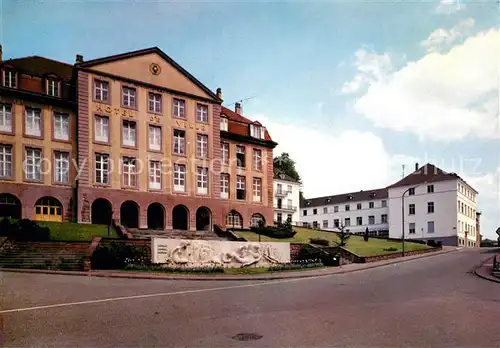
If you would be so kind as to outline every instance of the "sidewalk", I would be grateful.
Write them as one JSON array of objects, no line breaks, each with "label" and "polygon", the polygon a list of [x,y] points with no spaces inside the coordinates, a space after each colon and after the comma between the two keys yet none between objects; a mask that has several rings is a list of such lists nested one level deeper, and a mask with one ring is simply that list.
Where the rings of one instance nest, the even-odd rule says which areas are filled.
[{"label": "sidewalk", "polygon": [[[487,259],[484,263],[474,270],[475,274],[481,278],[488,280],[493,282],[500,283],[500,278],[493,276],[492,272],[493,266],[493,257]],[[496,256],[499,257],[499,255]]]},{"label": "sidewalk", "polygon": [[224,274],[204,275],[176,274],[162,273],[133,272],[131,271],[104,271],[96,270],[88,272],[78,271],[57,271],[43,270],[21,269],[12,269],[2,268],[0,272],[5,271],[12,272],[69,275],[117,278],[140,279],[188,280],[207,281],[242,280],[272,280],[317,277],[354,272],[418,259],[422,258],[438,256],[459,250],[458,248],[448,248],[440,251],[398,258],[363,264],[350,264],[339,267],[300,271],[285,271],[262,274],[249,275],[222,275]]}]

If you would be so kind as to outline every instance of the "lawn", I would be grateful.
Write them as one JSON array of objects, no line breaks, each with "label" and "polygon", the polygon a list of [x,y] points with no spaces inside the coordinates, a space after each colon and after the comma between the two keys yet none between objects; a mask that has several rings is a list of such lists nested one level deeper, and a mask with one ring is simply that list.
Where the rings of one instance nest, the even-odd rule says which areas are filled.
[{"label": "lawn", "polygon": [[[386,254],[395,252],[397,251],[384,251],[384,249],[395,248],[400,252],[402,251],[402,243],[400,242],[383,239],[374,238],[370,238],[368,242],[365,242],[362,236],[351,235],[347,243],[346,248],[352,252],[360,256],[373,256]],[[336,245],[332,242],[339,240],[336,233],[314,230],[298,227],[294,227],[294,229],[297,233],[293,238],[281,239],[275,239],[261,235],[261,242],[281,242],[304,243],[309,243],[310,238],[318,238],[330,240],[331,245]],[[250,241],[259,241],[259,235],[253,232],[247,231],[234,231],[235,234]],[[417,243],[405,242],[405,251],[411,251],[424,249],[428,247]]]},{"label": "lawn", "polygon": [[[50,235],[52,240],[77,241],[89,241],[93,239],[93,237],[108,237],[108,227],[104,225],[81,224],[66,222],[61,223],[55,222],[37,222],[42,226],[47,226],[50,230]],[[111,228],[109,237],[114,238],[118,238],[115,230]]]}]

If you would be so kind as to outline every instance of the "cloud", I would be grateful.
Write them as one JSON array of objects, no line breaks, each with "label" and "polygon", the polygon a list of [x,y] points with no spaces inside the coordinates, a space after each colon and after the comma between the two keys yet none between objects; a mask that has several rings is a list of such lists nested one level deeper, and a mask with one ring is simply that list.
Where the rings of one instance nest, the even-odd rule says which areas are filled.
[{"label": "cloud", "polygon": [[475,24],[474,19],[470,18],[460,22],[455,26],[449,30],[441,28],[436,29],[431,33],[427,39],[421,42],[421,46],[427,49],[428,52],[442,51],[447,49],[452,44],[467,37],[470,33]]},{"label": "cloud", "polygon": [[458,12],[465,9],[467,5],[460,3],[460,1],[458,0],[441,0],[439,4],[437,5],[435,9],[435,13],[439,14],[450,15]]},{"label": "cloud", "polygon": [[[492,29],[478,34],[453,47],[447,54],[434,52],[429,53],[419,60],[407,62],[400,70],[389,70],[395,65],[385,59],[371,59],[368,70],[363,66],[363,71],[368,71],[371,77],[368,81],[369,86],[365,93],[355,102],[354,109],[377,126],[398,131],[415,133],[422,141],[431,140],[447,142],[459,140],[472,136],[489,139],[497,139],[500,135],[498,117],[499,93],[500,29]],[[370,57],[391,57],[387,54],[371,54]],[[358,66],[357,77],[361,70]],[[357,62],[364,61],[357,58]]]}]

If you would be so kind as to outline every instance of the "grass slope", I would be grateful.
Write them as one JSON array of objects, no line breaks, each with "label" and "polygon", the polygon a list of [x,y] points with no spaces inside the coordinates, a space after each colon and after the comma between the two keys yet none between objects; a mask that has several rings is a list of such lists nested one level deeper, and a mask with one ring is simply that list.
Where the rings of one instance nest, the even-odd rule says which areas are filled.
[{"label": "grass slope", "polygon": [[[402,251],[402,243],[400,242],[383,239],[374,238],[370,238],[368,242],[363,241],[363,236],[351,235],[347,243],[347,249],[360,256],[374,256],[397,252],[395,251],[385,251],[382,249],[397,248],[397,251]],[[298,227],[294,227],[294,229],[297,233],[293,238],[281,239],[275,239],[261,235],[261,242],[282,242],[305,243],[309,243],[310,238],[317,238],[326,239],[332,242],[339,241],[337,234],[329,232],[314,230]],[[235,234],[250,241],[259,241],[259,235],[253,232],[247,231],[235,231]],[[427,246],[417,243],[405,242],[405,251],[421,250],[427,248]],[[335,245],[333,242],[331,245]]]},{"label": "grass slope", "polygon": [[[106,225],[79,224],[67,222],[60,223],[56,222],[37,222],[42,226],[47,226],[50,230],[50,235],[52,240],[77,241],[89,241],[93,239],[93,237],[108,237],[108,230]],[[114,238],[118,238],[116,231],[111,228],[109,237]]]}]

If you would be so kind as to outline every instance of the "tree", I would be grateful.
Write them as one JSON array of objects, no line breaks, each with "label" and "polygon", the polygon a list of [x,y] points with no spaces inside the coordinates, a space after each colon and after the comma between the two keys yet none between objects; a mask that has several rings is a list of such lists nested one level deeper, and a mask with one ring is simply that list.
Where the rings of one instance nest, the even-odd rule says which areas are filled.
[{"label": "tree", "polygon": [[279,156],[275,158],[274,157],[273,163],[274,171],[276,172],[280,172],[286,174],[295,180],[297,180],[301,184],[301,180],[300,176],[295,167],[295,162],[294,160],[290,158],[289,154],[284,152]]},{"label": "tree", "polygon": [[337,245],[342,247],[346,246],[347,243],[350,237],[350,233],[344,228],[346,227],[344,223],[341,223],[339,227],[338,227],[340,231],[339,231],[338,235],[340,240],[338,241],[340,242],[335,242]]},{"label": "tree", "polygon": [[369,238],[369,230],[367,226],[364,234],[364,241],[367,242],[368,242]]}]

